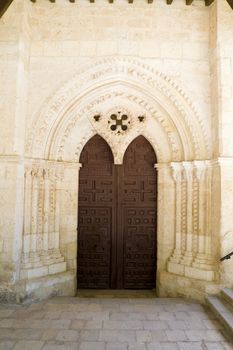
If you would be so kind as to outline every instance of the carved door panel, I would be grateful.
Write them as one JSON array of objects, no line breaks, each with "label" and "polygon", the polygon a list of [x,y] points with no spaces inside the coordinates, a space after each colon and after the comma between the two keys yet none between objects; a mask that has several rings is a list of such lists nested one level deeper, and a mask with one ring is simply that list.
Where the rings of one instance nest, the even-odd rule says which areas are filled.
[{"label": "carved door panel", "polygon": [[112,246],[114,242],[115,230],[115,221],[114,186],[113,180],[114,176],[113,157],[110,149],[106,142],[99,136],[94,136],[87,144],[84,148],[80,160],[82,167],[80,170],[79,195],[78,231],[78,262],[77,266],[78,288],[111,288],[112,252]]},{"label": "carved door panel", "polygon": [[126,152],[123,165],[113,165],[113,157],[110,149],[106,142],[99,136],[95,136],[85,146],[81,155],[80,161],[83,165],[80,171],[79,193],[78,234],[78,288],[134,288],[140,289],[151,288],[155,287],[156,261],[156,173],[154,167],[156,160],[154,152],[151,146],[143,137],[139,137],[131,143]]},{"label": "carved door panel", "polygon": [[155,153],[150,145],[144,137],[137,137],[129,146],[125,153],[123,165],[120,169],[121,186],[119,192],[121,231],[122,236],[120,245],[122,246],[121,253],[122,251],[122,281],[120,277],[118,283],[124,288],[137,288],[139,289],[155,287],[156,277],[156,190],[157,186],[156,181],[156,172],[154,168],[156,161]]}]

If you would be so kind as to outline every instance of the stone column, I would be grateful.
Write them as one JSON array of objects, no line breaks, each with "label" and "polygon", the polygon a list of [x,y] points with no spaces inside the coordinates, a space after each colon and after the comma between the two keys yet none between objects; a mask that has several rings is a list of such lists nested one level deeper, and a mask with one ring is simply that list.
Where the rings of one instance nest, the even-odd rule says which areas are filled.
[{"label": "stone column", "polygon": [[24,200],[24,220],[23,241],[23,254],[22,258],[23,258],[25,263],[27,259],[30,251],[30,242],[31,222],[31,203],[32,183],[32,171],[31,166],[26,166],[25,169],[25,178],[24,187],[25,191]]},{"label": "stone column", "polygon": [[212,241],[212,192],[212,167],[211,162],[207,161],[202,162],[196,162],[196,172],[199,183],[199,219],[198,242],[198,250],[193,266],[199,268],[206,270],[213,270]]},{"label": "stone column", "polygon": [[195,258],[191,265],[185,268],[185,275],[189,277],[200,279],[208,281],[212,281],[216,278],[216,274],[213,263],[212,252],[212,166],[210,161],[194,161],[195,169],[195,176],[198,182],[198,220],[195,220],[198,222],[197,241],[197,251],[193,251],[193,255]]},{"label": "stone column", "polygon": [[171,164],[172,168],[172,172],[173,178],[175,182],[175,235],[175,248],[173,254],[170,259],[171,262],[179,263],[182,257],[182,213],[181,208],[182,186],[182,179],[183,167],[182,163],[173,163]]},{"label": "stone column", "polygon": [[49,179],[50,183],[49,200],[49,233],[48,237],[49,251],[50,254],[54,253],[54,249],[55,249],[54,245],[55,229],[55,199],[56,185],[56,181],[55,170],[53,166],[53,164],[52,163],[49,167]]},{"label": "stone column", "polygon": [[43,237],[44,211],[44,168],[43,164],[39,164],[38,167],[38,211],[37,230],[37,251],[40,257],[43,251]]},{"label": "stone column", "polygon": [[45,169],[44,170],[44,202],[43,221],[43,258],[46,260],[48,260],[49,240],[49,216],[50,196],[50,188],[49,169],[47,168]]},{"label": "stone column", "polygon": [[21,262],[21,266],[26,267],[29,262],[29,257],[31,245],[31,213],[31,206],[32,184],[32,169],[30,165],[25,165],[24,176],[24,221],[23,230],[22,249]]},{"label": "stone column", "polygon": [[211,161],[207,161],[206,178],[206,184],[205,182],[206,190],[206,196],[205,194],[206,200],[206,226],[205,245],[205,249],[206,263],[210,266],[208,267],[212,269],[213,265],[213,261],[212,242],[212,237],[213,233],[212,232],[212,185],[213,181],[212,177],[213,175],[213,169]]},{"label": "stone column", "polygon": [[181,244],[182,252],[184,253],[186,249],[186,243],[187,225],[187,180],[185,171],[183,169],[181,179],[181,229],[182,233],[181,234],[182,240]]},{"label": "stone column", "polygon": [[30,254],[31,260],[35,262],[37,261],[37,257],[36,253],[37,249],[37,229],[38,209],[38,169],[34,168],[32,170],[32,185],[31,206],[31,227],[30,250]]},{"label": "stone column", "polygon": [[167,267],[168,272],[175,273],[175,274],[184,275],[184,267],[181,263],[183,255],[183,249],[184,231],[186,228],[186,222],[184,221],[186,210],[186,204],[184,200],[186,193],[184,178],[184,170],[182,162],[175,162],[171,164],[172,172],[172,176],[175,183],[175,198],[174,202],[175,208],[174,233],[175,239],[173,252],[168,262]]},{"label": "stone column", "polygon": [[20,279],[26,279],[35,278],[66,271],[66,264],[63,257],[60,252],[59,236],[60,226],[59,228],[60,214],[60,196],[61,166],[56,162],[40,160],[31,160],[30,167],[31,170],[26,172],[25,183],[25,213],[24,215],[26,219],[24,227],[24,244],[23,249],[24,253],[21,260],[21,266]]},{"label": "stone column", "polygon": [[[65,258],[67,263],[68,269],[73,271],[76,276],[77,262],[77,251],[78,247],[77,243],[78,237],[78,232],[77,228],[78,224],[78,195],[79,175],[79,171],[82,165],[77,162],[63,162],[64,168],[64,179],[61,183],[61,190],[60,195],[61,203],[60,210],[61,214],[60,229],[60,249]],[[76,277],[75,282],[76,284]]]},{"label": "stone column", "polygon": [[196,161],[195,164],[195,169],[196,177],[198,181],[198,233],[197,254],[193,266],[197,266],[198,264],[203,262],[203,259],[205,259],[205,243],[206,223],[205,219],[206,215],[206,206],[205,195],[206,187],[205,189],[206,170],[206,166],[205,161]]},{"label": "stone column", "polygon": [[55,212],[54,223],[54,246],[55,254],[56,252],[60,254],[59,245],[59,233],[60,213],[60,199],[61,183],[63,176],[63,169],[60,167],[58,167],[57,171],[56,169],[55,180],[55,209],[54,214]]},{"label": "stone column", "polygon": [[44,207],[46,212],[46,216],[44,219],[44,230],[43,234],[44,240],[44,249],[48,250],[46,261],[45,263],[48,265],[48,275],[66,271],[66,263],[60,251],[60,203],[60,184],[62,177],[62,167],[59,162],[53,162],[49,161],[45,162],[44,166],[46,170],[45,186]]},{"label": "stone column", "polygon": [[190,266],[193,260],[193,164],[190,162],[183,162],[187,184],[187,190],[186,203],[187,207],[186,214],[186,223],[187,221],[185,240],[186,240],[185,245],[185,250],[184,255],[181,262],[188,266]]},{"label": "stone column", "polygon": [[169,254],[169,249],[168,242],[166,242],[166,237],[165,233],[169,232],[170,230],[169,224],[166,219],[168,214],[167,215],[167,211],[170,211],[169,205],[170,207],[171,203],[168,203],[169,184],[170,172],[170,165],[165,163],[159,163],[155,165],[156,171],[155,175],[157,179],[157,183],[156,185],[158,190],[157,201],[157,270],[159,271],[165,268],[167,259],[166,254]]}]

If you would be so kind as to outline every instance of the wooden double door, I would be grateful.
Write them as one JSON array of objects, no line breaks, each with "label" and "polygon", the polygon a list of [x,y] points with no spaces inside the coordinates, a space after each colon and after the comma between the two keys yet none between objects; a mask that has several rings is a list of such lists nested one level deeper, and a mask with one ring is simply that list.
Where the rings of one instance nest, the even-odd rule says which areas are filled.
[{"label": "wooden double door", "polygon": [[156,172],[154,168],[156,157],[152,147],[144,137],[140,136],[131,143],[125,153],[123,165],[114,165],[112,152],[108,145],[100,136],[96,135],[87,143],[82,152],[80,160],[82,166],[80,170],[79,191],[78,228],[78,246],[77,279],[78,288],[117,289],[151,289],[155,287],[156,279],[156,196],[157,190]]}]

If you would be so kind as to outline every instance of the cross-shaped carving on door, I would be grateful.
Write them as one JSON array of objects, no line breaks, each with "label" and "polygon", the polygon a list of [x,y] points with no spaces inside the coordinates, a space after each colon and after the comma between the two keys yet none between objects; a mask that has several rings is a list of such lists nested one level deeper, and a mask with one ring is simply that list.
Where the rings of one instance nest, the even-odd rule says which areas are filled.
[{"label": "cross-shaped carving on door", "polygon": [[86,193],[90,193],[92,198],[92,201],[96,201],[96,195],[102,193],[104,193],[104,190],[102,189],[97,189],[96,181],[94,180],[93,179],[91,186],[91,188],[90,189],[86,189],[85,191]]},{"label": "cross-shaped carving on door", "polygon": [[133,190],[132,189],[132,193],[138,194],[141,201],[144,201],[145,199],[145,195],[147,194],[151,194],[152,192],[152,194],[154,193],[150,190],[146,190],[145,187],[145,183],[144,181],[140,181],[140,188]]}]

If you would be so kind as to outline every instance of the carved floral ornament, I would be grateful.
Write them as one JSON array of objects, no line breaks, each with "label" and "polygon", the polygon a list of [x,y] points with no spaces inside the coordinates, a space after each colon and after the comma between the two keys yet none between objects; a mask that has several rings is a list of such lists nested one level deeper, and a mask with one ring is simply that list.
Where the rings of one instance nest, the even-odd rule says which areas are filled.
[{"label": "carved floral ornament", "polygon": [[[140,97],[134,96],[127,93],[112,91],[108,90],[108,94],[104,91],[98,96],[94,96],[91,103],[95,107],[99,107],[99,109],[91,109],[89,105],[80,111],[74,112],[74,114],[69,116],[69,124],[64,123],[65,129],[61,134],[69,135],[69,140],[75,139],[79,141],[75,144],[74,161],[79,161],[79,157],[83,147],[92,136],[98,134],[104,138],[111,148],[114,156],[115,164],[121,164],[125,151],[132,140],[141,134],[150,142],[156,153],[158,159],[162,159],[166,153],[168,161],[171,158],[170,149],[173,149],[173,153],[178,152],[180,146],[177,142],[173,143],[171,137],[164,129],[158,119],[160,115],[156,110],[145,105],[142,109],[142,101]],[[130,127],[118,134],[116,129],[115,131],[110,129],[109,121],[114,122],[110,117],[120,111],[123,115],[127,115]],[[64,155],[70,150],[71,145],[66,146],[66,141],[67,137],[57,143],[51,151],[53,154],[58,150],[55,157],[60,160],[64,159]],[[120,105],[115,103],[115,107],[109,109],[109,105],[114,104],[116,98],[119,103],[119,96],[121,101]],[[86,129],[84,133],[78,132],[82,129]],[[87,128],[87,120],[91,124]],[[138,117],[145,117],[140,121]],[[135,113],[130,113],[132,109]],[[108,108],[105,109],[105,103]],[[76,129],[72,126],[76,125]],[[132,105],[132,99],[134,103]],[[160,139],[160,145],[158,141]]]},{"label": "carved floral ornament", "polygon": [[129,129],[130,123],[129,117],[127,114],[123,113],[120,111],[119,111],[116,113],[111,114],[108,120],[108,124],[110,125],[110,130],[116,133],[117,134],[127,131],[128,127]]},{"label": "carved floral ornament", "polygon": [[[126,132],[130,129],[131,123],[130,113],[122,110],[121,108],[117,108],[119,109],[115,111],[112,111],[109,115],[107,119],[107,122],[109,126],[109,130],[115,134],[118,135],[122,134]],[[97,122],[98,122],[104,118],[99,114],[95,114],[93,118]],[[144,115],[140,115],[137,117],[139,122],[141,123],[145,120],[145,116]]]},{"label": "carved floral ornament", "polygon": [[[26,151],[28,156],[50,159],[67,160],[67,153],[69,148],[70,161],[77,161],[78,149],[83,148],[83,142],[99,132],[105,139],[109,138],[109,130],[113,133],[128,134],[127,141],[139,134],[139,128],[143,135],[147,134],[151,141],[160,161],[174,161],[196,159],[205,159],[211,156],[210,130],[205,117],[200,116],[193,104],[186,95],[183,90],[166,75],[153,69],[141,60],[133,58],[106,58],[96,62],[92,61],[79,70],[73,79],[64,84],[62,89],[52,96],[49,103],[41,109],[39,115],[35,115],[27,136]],[[101,124],[101,114],[108,110],[111,102],[115,109],[108,120],[108,134],[105,128],[96,126]],[[124,113],[129,119],[122,119],[123,113],[120,117],[115,113],[122,112],[124,108],[128,111]],[[92,117],[100,115],[99,123]],[[117,81],[118,88],[114,89]],[[116,119],[110,117],[115,114]],[[129,116],[133,113],[133,118]],[[146,118],[137,118],[146,116]],[[108,108],[104,105],[108,104]]]}]

